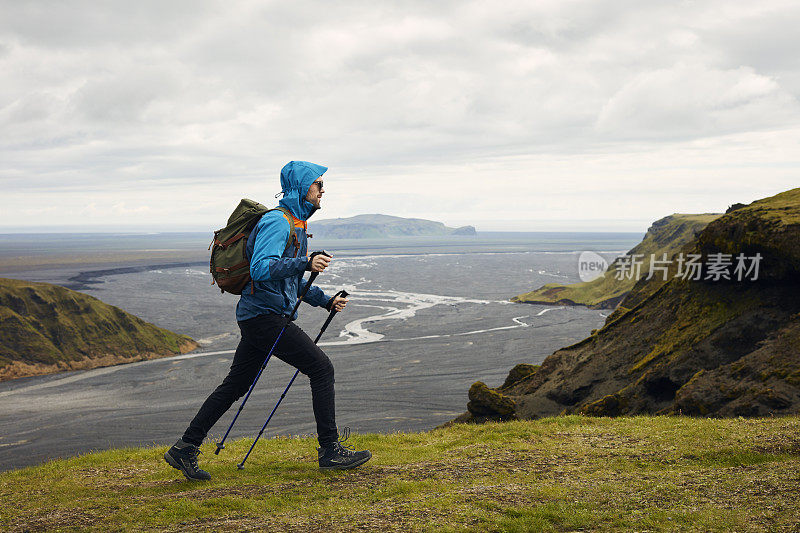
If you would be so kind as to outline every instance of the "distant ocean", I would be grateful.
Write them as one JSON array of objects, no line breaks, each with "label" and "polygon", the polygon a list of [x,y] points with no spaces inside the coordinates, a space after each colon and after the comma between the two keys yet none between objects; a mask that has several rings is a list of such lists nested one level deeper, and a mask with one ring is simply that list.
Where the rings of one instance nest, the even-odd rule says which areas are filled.
[{"label": "distant ocean", "polygon": [[[320,275],[316,283],[330,295],[343,288],[352,294],[347,310],[335,319],[320,343],[336,367],[337,421],[358,431],[422,430],[431,428],[465,411],[468,387],[477,379],[497,387],[516,363],[539,363],[554,350],[582,339],[605,321],[606,311],[509,303],[508,298],[550,282],[571,283],[579,281],[577,263],[580,252],[591,250],[611,261],[641,241],[641,233],[549,233],[481,232],[476,236],[310,241],[309,250],[324,249],[335,256],[330,268]],[[207,261],[209,233],[175,234],[56,234],[0,235],[0,260],[23,255],[41,260],[67,254],[86,254],[89,263],[51,264],[36,269],[6,270],[0,276],[61,284],[82,291],[167,329],[190,335],[201,343],[202,349],[184,356],[68,375],[30,378],[0,384],[4,412],[0,416],[0,435],[27,435],[19,444],[3,448],[9,459],[0,461],[0,469],[93,448],[158,442],[165,443],[177,438],[200,404],[224,376],[239,338],[234,313],[237,297],[221,293],[211,282]],[[278,360],[270,365],[234,436],[251,435],[263,422],[264,411],[279,395],[292,370]],[[295,385],[269,429],[274,434],[311,434],[315,429],[306,378]],[[89,421],[73,442],[34,438],[53,430],[73,408]],[[171,251],[171,261],[93,262],[97,254],[156,253]],[[297,323],[313,338],[327,315],[324,310],[303,306]],[[115,404],[128,422],[121,425],[107,410]],[[228,413],[214,430],[223,432],[232,414]],[[36,413],[36,425],[23,421],[33,408]]]}]

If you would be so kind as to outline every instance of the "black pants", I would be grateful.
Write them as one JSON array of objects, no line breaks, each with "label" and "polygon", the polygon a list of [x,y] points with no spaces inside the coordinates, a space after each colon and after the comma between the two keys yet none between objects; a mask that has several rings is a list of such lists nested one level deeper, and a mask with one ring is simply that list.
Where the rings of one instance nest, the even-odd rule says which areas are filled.
[{"label": "black pants", "polygon": [[[233,403],[247,392],[286,320],[282,315],[269,314],[255,317],[238,323],[241,333],[241,339],[234,356],[230,370],[226,378],[206,400],[190,424],[182,438],[186,442],[199,446],[211,428]],[[334,386],[334,368],[328,356],[294,323],[290,321],[272,355],[299,369],[310,378],[313,408],[317,424],[318,440],[321,446],[329,445],[338,439],[335,417]]]}]

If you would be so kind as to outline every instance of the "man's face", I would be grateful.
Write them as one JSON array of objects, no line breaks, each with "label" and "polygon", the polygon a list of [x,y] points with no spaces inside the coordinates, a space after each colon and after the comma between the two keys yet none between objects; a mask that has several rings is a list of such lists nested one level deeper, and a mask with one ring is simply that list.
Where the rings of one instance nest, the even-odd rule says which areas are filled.
[{"label": "man's face", "polygon": [[321,177],[312,183],[305,198],[309,202],[313,204],[317,209],[321,208],[321,199],[324,192],[323,181]]}]

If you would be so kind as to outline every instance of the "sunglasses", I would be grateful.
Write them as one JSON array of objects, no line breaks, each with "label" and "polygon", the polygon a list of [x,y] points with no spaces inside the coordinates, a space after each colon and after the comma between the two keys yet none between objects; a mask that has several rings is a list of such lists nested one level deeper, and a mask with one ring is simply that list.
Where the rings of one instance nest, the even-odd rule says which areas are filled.
[{"label": "sunglasses", "polygon": [[314,182],[313,181],[312,185],[317,185],[320,190],[323,188],[323,180],[319,180]]}]

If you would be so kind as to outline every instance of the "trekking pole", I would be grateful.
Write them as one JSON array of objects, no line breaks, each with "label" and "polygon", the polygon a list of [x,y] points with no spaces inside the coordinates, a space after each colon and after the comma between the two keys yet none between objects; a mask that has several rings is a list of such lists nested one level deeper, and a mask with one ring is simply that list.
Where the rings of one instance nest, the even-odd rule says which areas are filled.
[{"label": "trekking pole", "polygon": [[[240,470],[244,469],[244,464],[271,420],[274,414],[298,375],[300,371],[297,369],[281,396],[269,415],[265,423],[261,429],[241,463],[236,466]],[[336,309],[332,306],[330,313],[326,321],[322,327],[314,342],[315,345],[319,340],[336,313]],[[343,290],[337,293],[334,297],[334,302],[337,296],[347,297],[348,295],[347,291]]]},{"label": "trekking pole", "polygon": [[[266,358],[233,419],[223,438],[216,446],[215,455],[219,454],[220,450],[224,449],[224,443],[227,438],[237,419],[265,368],[273,353],[286,327],[291,320],[291,318],[298,309],[300,304],[316,278],[320,272],[312,272],[303,289],[302,293],[293,309],[286,319],[285,323],[278,335]],[[320,255],[330,256],[327,252],[321,251],[311,253],[310,262],[316,255]]]}]

